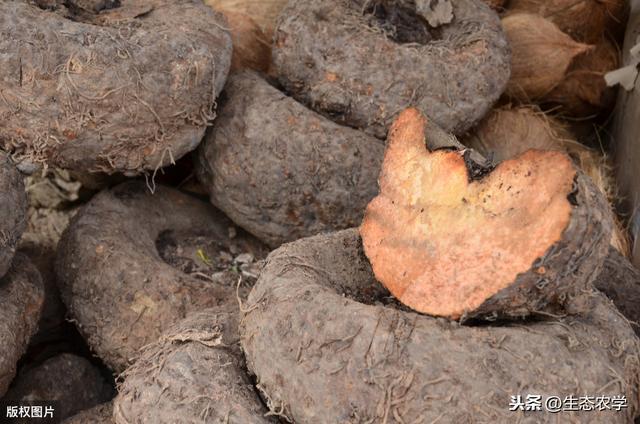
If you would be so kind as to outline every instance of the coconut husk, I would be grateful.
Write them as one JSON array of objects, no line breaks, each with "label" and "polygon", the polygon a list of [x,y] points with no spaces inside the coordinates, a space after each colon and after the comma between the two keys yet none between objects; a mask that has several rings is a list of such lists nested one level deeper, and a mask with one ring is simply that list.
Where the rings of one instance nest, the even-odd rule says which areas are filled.
[{"label": "coconut husk", "polygon": [[463,138],[464,144],[478,151],[486,157],[491,158],[497,163],[515,157],[530,149],[563,151],[564,140],[573,140],[573,136],[564,125],[554,118],[546,115],[536,108],[527,106],[516,107],[508,106],[492,110],[486,118],[473,131]]},{"label": "coconut husk", "polygon": [[564,80],[544,99],[562,106],[560,112],[565,115],[575,117],[586,117],[596,115],[603,111],[609,110],[614,106],[616,98],[615,88],[607,86],[604,76],[608,72],[618,68],[620,61],[620,54],[616,44],[604,37],[592,50],[577,57],[569,69]]},{"label": "coconut husk", "polygon": [[205,0],[205,4],[209,5],[218,10],[222,10],[245,14],[257,23],[266,36],[267,40],[271,40],[273,35],[277,18],[283,7],[287,4],[288,0]]},{"label": "coconut husk", "polygon": [[616,27],[623,27],[625,20],[626,8],[624,0],[510,0],[509,5],[509,13],[527,13],[536,14],[546,18],[555,24],[563,31],[578,41],[586,43],[597,43],[607,29],[618,32]]},{"label": "coconut husk", "polygon": [[579,168],[592,179],[595,184],[607,197],[611,205],[611,211],[615,225],[611,243],[620,253],[628,257],[630,249],[628,233],[615,211],[617,191],[608,157],[599,151],[588,147],[578,142],[572,132],[559,120],[546,114],[534,106],[525,106],[513,107],[508,105],[493,110],[473,131],[463,138],[464,144],[478,151],[495,162],[501,162],[515,157],[530,149],[561,151],[568,153]]},{"label": "coconut husk", "polygon": [[220,10],[225,16],[228,22],[233,45],[233,52],[231,66],[231,71],[238,71],[247,68],[262,72],[267,72],[269,68],[271,56],[271,47],[269,39],[257,23],[248,14],[227,10]]},{"label": "coconut husk", "polygon": [[510,15],[502,19],[503,26],[512,49],[512,75],[506,91],[508,96],[524,103],[541,99],[559,85],[565,78],[567,72],[576,57],[590,50],[590,46],[575,41],[550,21],[542,17],[530,14],[519,13]]},{"label": "coconut husk", "polygon": [[619,195],[611,163],[611,159],[605,154],[597,150],[589,148],[576,141],[568,140],[564,140],[564,146],[566,150],[580,169],[592,179],[595,184],[607,197],[611,206],[612,217],[614,221],[614,227],[612,235],[611,244],[616,250],[626,257],[630,257],[631,253],[631,247],[629,234],[623,222],[617,213],[615,206],[619,200]]}]

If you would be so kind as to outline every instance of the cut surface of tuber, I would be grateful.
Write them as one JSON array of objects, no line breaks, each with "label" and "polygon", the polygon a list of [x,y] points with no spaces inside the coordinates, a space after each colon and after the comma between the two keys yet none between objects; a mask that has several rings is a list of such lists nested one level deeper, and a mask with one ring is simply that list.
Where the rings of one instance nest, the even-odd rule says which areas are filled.
[{"label": "cut surface of tuber", "polygon": [[[526,315],[536,308],[554,302],[572,286],[582,286],[584,277],[557,268],[573,268],[592,260],[596,268],[602,265],[604,254],[600,255],[599,240],[596,258],[564,246],[563,237],[574,237],[573,229],[589,233],[592,225],[590,215],[573,223],[575,210],[592,205],[576,205],[576,194],[582,183],[570,158],[565,153],[531,150],[475,177],[465,152],[448,149],[429,151],[425,144],[425,119],[416,109],[409,109],[402,113],[392,127],[379,181],[381,193],[369,204],[360,230],[365,250],[377,278],[403,303],[419,312],[456,319],[479,314]],[[544,263],[551,251],[554,258],[567,257],[551,266]],[[572,234],[564,234],[570,226]],[[488,301],[496,296],[497,302]]]}]

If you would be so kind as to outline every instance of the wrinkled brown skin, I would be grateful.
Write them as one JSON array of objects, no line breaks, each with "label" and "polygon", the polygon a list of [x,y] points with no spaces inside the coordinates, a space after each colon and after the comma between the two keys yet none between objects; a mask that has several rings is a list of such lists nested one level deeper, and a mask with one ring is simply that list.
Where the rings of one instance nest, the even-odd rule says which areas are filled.
[{"label": "wrinkled brown skin", "polygon": [[122,376],[124,381],[119,388],[119,394],[114,403],[114,416],[116,424],[148,423],[194,423],[269,423],[274,421],[263,416],[269,411],[262,403],[249,378],[239,344],[238,327],[238,304],[220,309],[210,309],[193,314],[167,331],[158,341],[142,350],[140,358]]},{"label": "wrinkled brown skin", "polygon": [[640,334],[640,271],[632,265],[629,260],[612,247],[605,261],[603,269],[593,284],[596,288],[604,293],[609,297],[624,316],[631,321],[636,333]]},{"label": "wrinkled brown skin", "polygon": [[188,312],[219,305],[235,298],[235,286],[223,287],[181,272],[161,259],[155,242],[166,229],[177,233],[199,231],[226,246],[232,243],[254,246],[258,244],[254,239],[239,235],[231,241],[228,232],[232,223],[218,211],[206,203],[170,188],[159,186],[153,196],[143,182],[129,182],[98,194],[78,213],[62,236],[56,261],[56,273],[63,300],[80,331],[94,351],[116,372],[123,371],[135,356],[138,349],[156,340],[166,328],[185,317]]},{"label": "wrinkled brown skin", "polygon": [[111,424],[115,423],[112,416],[113,414],[113,402],[107,402],[81,412],[63,421],[63,424]]},{"label": "wrinkled brown skin", "polygon": [[5,153],[0,151],[0,278],[6,273],[10,266],[19,240],[26,227],[27,203],[27,198],[23,178]]},{"label": "wrinkled brown skin", "polygon": [[215,99],[222,89],[230,66],[232,47],[224,16],[195,0],[121,0],[121,6],[95,14],[53,5],[53,10],[44,10],[24,0],[0,2],[0,28],[6,35],[0,41],[0,86],[3,94],[0,103],[0,146],[20,157],[25,167],[30,163],[44,162],[49,165],[81,171],[137,173],[166,165],[195,148],[203,137],[206,126],[214,116]]},{"label": "wrinkled brown skin", "polygon": [[212,203],[226,213],[233,221],[271,246],[326,231],[348,228],[360,224],[366,203],[378,193],[376,182],[385,148],[382,142],[361,132],[338,125],[313,112],[270,85],[255,73],[245,72],[230,77],[225,90],[226,100],[214,125],[199,149],[197,169],[200,180],[209,191]]},{"label": "wrinkled brown skin", "polygon": [[502,423],[525,422],[523,412],[509,412],[510,395],[543,394],[563,396],[579,393],[628,396],[630,408],[621,412],[535,413],[535,422],[629,423],[638,411],[639,341],[625,319],[600,293],[590,292],[575,301],[591,303],[586,315],[541,318],[517,323],[467,327],[452,321],[417,314],[388,304],[388,294],[374,278],[356,229],[304,239],[284,246],[272,253],[259,280],[246,303],[240,329],[248,367],[254,373],[271,409],[280,412],[296,422],[322,423],[371,422],[435,422],[452,423],[495,422]]},{"label": "wrinkled brown skin", "polygon": [[73,415],[78,412],[95,406],[111,399],[114,393],[114,388],[106,382],[99,370],[86,359],[73,354],[65,353],[53,357],[34,367],[20,372],[11,388],[2,400],[15,404],[29,405],[29,401],[39,402],[46,401],[53,401],[57,402],[55,413],[56,417],[63,419]]},{"label": "wrinkled brown skin", "polygon": [[44,289],[40,274],[26,256],[19,253],[15,256],[11,267],[6,275],[0,279],[0,396],[4,395],[16,372],[16,364],[25,351],[31,337],[36,331],[44,300]]},{"label": "wrinkled brown skin", "polygon": [[415,14],[415,3],[411,0],[374,0],[304,0],[290,2],[281,13],[274,38],[273,55],[274,70],[285,89],[300,101],[340,123],[361,129],[379,138],[384,138],[388,128],[397,113],[409,106],[415,106],[447,132],[461,134],[470,128],[485,115],[504,90],[510,75],[510,50],[496,13],[480,0],[452,0],[454,17],[453,23],[435,29],[441,39],[411,45],[399,43],[370,28],[367,17],[372,15],[360,13],[366,5],[392,4],[391,9],[413,16],[412,30],[424,32],[428,25]]}]

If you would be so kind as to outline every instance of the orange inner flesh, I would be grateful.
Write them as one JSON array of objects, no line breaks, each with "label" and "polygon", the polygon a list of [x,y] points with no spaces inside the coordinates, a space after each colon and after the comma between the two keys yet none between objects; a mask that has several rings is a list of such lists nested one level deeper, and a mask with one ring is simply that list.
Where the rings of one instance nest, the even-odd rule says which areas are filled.
[{"label": "orange inner flesh", "polygon": [[380,179],[380,194],[369,204],[360,230],[365,250],[377,278],[403,303],[419,312],[458,319],[466,312],[475,310],[486,300],[513,283],[518,275],[529,270],[536,259],[542,256],[562,235],[570,220],[572,207],[566,197],[571,193],[576,172],[569,157],[561,152],[528,151],[513,159],[503,162],[482,180],[470,182],[464,159],[459,152],[441,150],[430,153],[425,145],[424,125],[426,121],[414,108],[401,113],[391,129]]}]

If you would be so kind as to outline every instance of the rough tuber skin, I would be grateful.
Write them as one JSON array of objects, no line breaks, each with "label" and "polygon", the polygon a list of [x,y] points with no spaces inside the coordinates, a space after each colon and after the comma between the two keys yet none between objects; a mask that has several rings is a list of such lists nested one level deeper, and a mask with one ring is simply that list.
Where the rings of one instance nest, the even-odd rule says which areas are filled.
[{"label": "rough tuber skin", "polygon": [[[0,76],[2,95],[0,114],[3,118],[0,128],[0,147],[9,152],[26,168],[43,164],[82,171],[135,174],[163,167],[196,148],[214,115],[215,101],[224,84],[230,66],[232,50],[231,39],[223,15],[195,0],[123,0],[111,7],[104,2],[65,1],[39,7],[26,0],[0,1],[0,30],[9,35],[0,39]],[[84,5],[90,9],[97,7],[99,12],[83,9],[79,3],[105,3]]]},{"label": "rough tuber skin", "polygon": [[456,319],[524,317],[538,312],[547,313],[563,308],[568,298],[586,289],[602,267],[611,236],[612,224],[606,199],[587,177],[576,169],[568,155],[558,152],[528,151],[491,169],[475,163],[464,150],[430,150],[425,144],[425,126],[431,125],[416,109],[408,109],[399,116],[391,129],[379,182],[380,194],[370,202],[360,229],[365,249],[378,279],[403,303],[419,312]]},{"label": "rough tuber skin", "polygon": [[27,198],[23,178],[9,158],[4,152],[0,151],[0,278],[6,273],[10,266],[19,240],[26,227],[27,203]]},{"label": "rough tuber skin", "polygon": [[509,411],[509,395],[544,394],[561,396],[595,393],[604,396],[625,395],[630,406],[622,412],[606,411],[563,412],[561,416],[544,411],[535,412],[535,423],[579,422],[584,423],[630,423],[638,412],[639,341],[628,322],[602,294],[586,289],[579,301],[589,305],[583,314],[541,317],[515,324],[507,322],[468,326],[450,320],[418,314],[399,306],[376,280],[363,249],[356,229],[299,240],[270,253],[266,266],[243,308],[240,331],[249,369],[253,372],[271,410],[299,423],[373,422],[465,423],[482,422],[511,423],[523,413]]},{"label": "rough tuber skin", "polygon": [[216,251],[211,252],[210,257],[218,256],[222,250],[235,246],[242,252],[262,249],[261,243],[246,234],[238,233],[233,239],[229,233],[232,223],[222,214],[207,203],[167,187],[159,186],[153,195],[142,181],[127,182],[96,195],[74,218],[60,240],[56,262],[56,273],[63,300],[82,334],[99,357],[116,372],[123,371],[134,359],[139,348],[158,339],[164,330],[185,317],[189,312],[220,305],[235,298],[235,280],[228,286],[195,276],[165,261],[159,252],[158,245],[164,235],[197,232],[213,242]]},{"label": "rough tuber skin", "polygon": [[[289,2],[280,15],[273,44],[273,69],[283,87],[298,100],[339,123],[361,129],[384,140],[389,126],[398,113],[412,104],[449,133],[462,134],[485,115],[504,90],[510,75],[510,50],[497,15],[480,0],[420,1],[410,0],[300,0]],[[437,15],[420,16],[421,6],[438,11]],[[435,18],[436,29],[429,25],[430,18]]]},{"label": "rough tuber skin", "polygon": [[376,181],[384,151],[384,144],[375,138],[350,128],[338,125],[315,113],[281,92],[255,73],[243,72],[229,78],[219,116],[200,148],[196,167],[199,179],[208,190],[213,204],[224,212],[238,225],[273,247],[295,239],[323,232],[352,227],[360,224],[365,206],[377,193]]},{"label": "rough tuber skin", "polygon": [[123,375],[124,381],[119,388],[119,394],[114,403],[114,416],[116,424],[142,423],[170,424],[177,423],[274,423],[264,415],[268,412],[262,403],[248,375],[239,343],[238,328],[238,303],[226,307],[209,309],[192,314],[171,328],[156,342],[142,349],[140,358]]},{"label": "rough tuber skin", "polygon": [[30,339],[36,331],[44,300],[44,288],[41,277],[37,269],[26,256],[18,252],[15,256],[10,269],[0,280],[0,397],[5,394],[15,374],[18,361],[25,352]]}]

